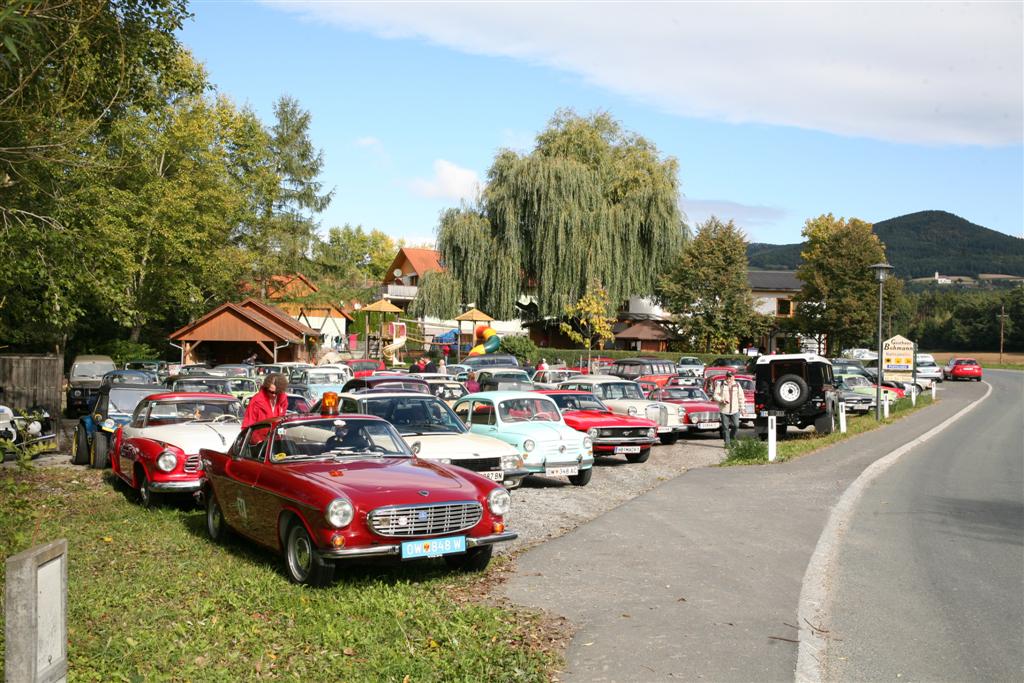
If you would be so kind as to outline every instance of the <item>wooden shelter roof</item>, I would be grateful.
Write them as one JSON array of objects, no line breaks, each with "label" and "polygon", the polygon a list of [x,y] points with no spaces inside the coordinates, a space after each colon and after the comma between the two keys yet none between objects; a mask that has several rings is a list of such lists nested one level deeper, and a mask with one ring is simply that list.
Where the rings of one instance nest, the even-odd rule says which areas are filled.
[{"label": "wooden shelter roof", "polygon": [[290,342],[294,343],[301,342],[301,336],[288,328],[252,309],[248,309],[238,304],[229,302],[215,308],[196,320],[169,335],[169,340],[178,342],[187,341],[259,341]]},{"label": "wooden shelter roof", "polygon": [[492,317],[476,308],[473,308],[453,319],[456,321],[489,322],[494,320]]},{"label": "wooden shelter roof", "polygon": [[617,339],[626,340],[653,341],[664,341],[676,339],[664,326],[663,326],[652,320],[643,320],[621,331],[615,335]]},{"label": "wooden shelter roof", "polygon": [[295,334],[299,336],[319,336],[320,332],[300,322],[277,307],[267,304],[257,299],[249,297],[239,305],[248,310],[255,311],[259,314],[276,322],[278,325],[290,330]]},{"label": "wooden shelter roof", "polygon": [[386,299],[381,299],[359,309],[362,311],[369,312],[400,313],[403,311]]}]

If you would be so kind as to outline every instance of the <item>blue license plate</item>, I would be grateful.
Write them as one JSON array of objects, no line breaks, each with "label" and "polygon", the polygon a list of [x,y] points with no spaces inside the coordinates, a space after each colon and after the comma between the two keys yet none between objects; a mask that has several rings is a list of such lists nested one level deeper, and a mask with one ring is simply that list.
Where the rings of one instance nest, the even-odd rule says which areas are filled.
[{"label": "blue license plate", "polygon": [[401,559],[413,559],[427,557],[437,557],[448,554],[466,552],[466,538],[462,536],[439,538],[425,540],[409,541],[401,543]]}]

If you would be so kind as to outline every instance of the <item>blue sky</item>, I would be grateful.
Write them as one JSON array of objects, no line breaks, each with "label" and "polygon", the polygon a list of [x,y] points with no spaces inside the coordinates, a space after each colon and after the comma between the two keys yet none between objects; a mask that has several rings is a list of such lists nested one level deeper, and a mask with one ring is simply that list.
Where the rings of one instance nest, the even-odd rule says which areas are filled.
[{"label": "blue sky", "polygon": [[583,114],[602,109],[679,161],[683,206],[691,226],[713,213],[742,225],[753,242],[797,242],[804,219],[827,212],[875,221],[926,209],[945,209],[976,223],[1020,237],[1024,228],[1024,91],[1021,4],[809,3],[448,3],[444,4],[195,2],[181,39],[204,64],[219,90],[271,122],[273,101],[287,93],[312,113],[312,138],[325,157],[324,185],[337,189],[333,203],[320,218],[323,228],[352,222],[416,243],[432,242],[439,212],[475,192],[499,147],[526,150],[557,108],[570,107]]}]

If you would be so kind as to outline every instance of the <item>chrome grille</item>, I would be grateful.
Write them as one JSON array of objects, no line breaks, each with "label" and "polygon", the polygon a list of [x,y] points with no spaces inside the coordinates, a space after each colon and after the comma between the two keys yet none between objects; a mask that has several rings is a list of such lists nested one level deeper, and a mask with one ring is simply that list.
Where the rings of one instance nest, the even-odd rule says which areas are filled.
[{"label": "chrome grille", "polygon": [[631,437],[635,438],[642,437],[646,437],[648,432],[648,428],[600,428],[598,434],[599,438],[627,438]]},{"label": "chrome grille", "polygon": [[689,414],[689,418],[691,422],[720,422],[720,414],[716,412],[694,412]]},{"label": "chrome grille", "polygon": [[646,407],[646,417],[657,422],[658,424],[663,426],[668,424],[668,412],[666,406],[650,405]]},{"label": "chrome grille", "polygon": [[188,455],[183,469],[187,473],[193,473],[199,471],[201,468],[201,462],[199,454]]},{"label": "chrome grille", "polygon": [[406,537],[448,534],[470,529],[478,523],[482,516],[482,506],[477,501],[464,501],[421,505],[382,507],[370,512],[367,519],[370,529],[381,536]]},{"label": "chrome grille", "polygon": [[487,471],[501,469],[500,457],[487,457],[485,458],[469,458],[455,459],[451,460],[451,464],[476,472]]}]

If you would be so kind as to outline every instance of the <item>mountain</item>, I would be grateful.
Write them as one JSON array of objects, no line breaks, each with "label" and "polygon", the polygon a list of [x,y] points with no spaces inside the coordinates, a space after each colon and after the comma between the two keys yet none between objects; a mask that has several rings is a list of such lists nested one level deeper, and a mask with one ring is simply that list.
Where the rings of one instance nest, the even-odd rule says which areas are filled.
[{"label": "mountain", "polygon": [[[874,223],[874,230],[886,247],[887,260],[896,267],[897,275],[904,278],[926,277],[938,273],[976,277],[980,273],[994,273],[1024,276],[1024,240],[977,225],[948,212],[931,210],[919,212]],[[770,270],[792,270],[799,266],[803,244],[774,245],[761,243],[751,243],[748,247],[748,257],[751,268]]]}]

